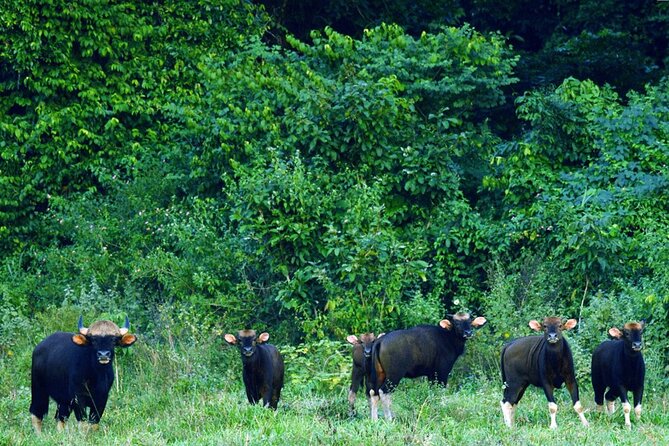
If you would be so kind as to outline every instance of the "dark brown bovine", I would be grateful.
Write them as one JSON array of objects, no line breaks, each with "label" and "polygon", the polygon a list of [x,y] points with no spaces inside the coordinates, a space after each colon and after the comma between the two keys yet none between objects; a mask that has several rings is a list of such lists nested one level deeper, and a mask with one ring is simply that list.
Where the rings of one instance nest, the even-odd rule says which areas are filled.
[{"label": "dark brown bovine", "polygon": [[355,403],[357,391],[364,383],[365,389],[365,394],[369,399],[371,363],[372,346],[377,339],[384,335],[384,332],[377,336],[373,333],[363,333],[359,338],[354,335],[349,335],[346,340],[353,345],[352,354],[352,364],[351,383],[348,394],[348,398],[351,414],[355,414]]},{"label": "dark brown bovine", "polygon": [[501,368],[504,392],[501,404],[505,422],[509,428],[513,426],[516,406],[529,384],[542,388],[548,401],[551,428],[557,428],[556,420],[557,406],[554,397],[554,389],[560,387],[565,384],[570,393],[574,409],[579,416],[584,426],[588,425],[583,408],[579,400],[578,386],[575,377],[572,354],[568,344],[562,335],[562,330],[570,330],[578,324],[574,318],[563,323],[562,318],[554,317],[548,317],[541,323],[535,320],[529,321],[529,325],[534,331],[543,332],[543,336],[530,336],[517,339],[506,345],[503,349],[501,355]]}]

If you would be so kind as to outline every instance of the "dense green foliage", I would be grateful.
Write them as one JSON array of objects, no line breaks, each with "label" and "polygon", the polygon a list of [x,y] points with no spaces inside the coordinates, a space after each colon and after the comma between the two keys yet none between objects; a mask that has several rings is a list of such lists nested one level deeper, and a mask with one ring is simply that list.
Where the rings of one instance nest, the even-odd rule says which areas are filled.
[{"label": "dense green foliage", "polygon": [[283,43],[285,31],[306,40],[312,29],[321,29],[328,25],[343,34],[360,37],[364,31],[385,23],[397,23],[414,36],[440,28],[444,25],[461,26],[468,23],[483,33],[501,32],[522,56],[517,72],[520,82],[516,90],[521,92],[529,88],[558,84],[566,77],[589,78],[600,84],[609,83],[622,93],[632,89],[641,91],[646,83],[657,80],[667,73],[667,63],[669,59],[669,15],[666,5],[656,0],[642,0],[631,2],[615,0],[538,0],[530,2],[519,0],[500,1],[482,0],[441,0],[437,1],[415,0],[411,2],[395,0],[255,0],[256,3],[264,5],[273,18],[273,30],[268,39]]},{"label": "dense green foliage", "polygon": [[36,241],[45,245],[49,237],[40,231],[38,219],[50,206],[50,199],[75,196],[88,191],[104,194],[117,184],[134,179],[141,165],[170,147],[173,151],[177,136],[169,124],[175,103],[190,99],[199,91],[199,64],[202,58],[240,46],[246,38],[246,30],[262,30],[249,8],[239,1],[185,2],[167,5],[102,2],[93,8],[87,3],[3,2],[0,76],[2,92],[0,138],[2,142],[2,211],[0,223],[4,252],[21,251]]},{"label": "dense green foliage", "polygon": [[[667,4],[643,2],[638,11],[617,1],[625,16],[601,7],[588,16],[594,2],[550,2],[546,13],[534,24],[518,1],[499,9],[499,2],[439,2],[407,12],[409,25],[396,18],[397,2],[347,35],[335,20],[307,33],[282,34],[276,46],[277,18],[243,0],[54,2],[2,2],[0,23],[0,356],[6,361],[18,343],[15,334],[55,308],[77,309],[91,318],[128,315],[149,342],[169,344],[198,330],[212,338],[247,325],[270,331],[294,361],[342,361],[336,343],[352,332],[381,331],[440,320],[447,312],[467,310],[490,319],[466,364],[476,374],[495,376],[499,345],[510,337],[524,334],[528,320],[553,313],[582,319],[575,337],[581,377],[587,375],[587,356],[610,326],[645,317],[655,386],[665,386],[669,297],[669,83],[665,68]],[[540,36],[538,46],[519,45],[522,35],[502,24],[509,21],[525,26],[531,35],[552,23],[557,31]],[[323,371],[323,386],[341,384],[336,375]],[[367,17],[376,2],[358,2]],[[475,28],[460,21],[476,15]]]}]

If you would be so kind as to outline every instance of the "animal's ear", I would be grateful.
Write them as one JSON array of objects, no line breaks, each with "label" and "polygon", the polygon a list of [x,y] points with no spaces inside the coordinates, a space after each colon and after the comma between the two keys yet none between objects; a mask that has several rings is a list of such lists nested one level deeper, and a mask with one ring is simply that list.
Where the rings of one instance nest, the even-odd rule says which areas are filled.
[{"label": "animal's ear", "polygon": [[349,343],[355,345],[360,343],[359,339],[354,335],[350,335],[346,338]]},{"label": "animal's ear", "polygon": [[257,342],[259,343],[263,343],[269,340],[270,335],[266,332],[262,332],[257,338]]},{"label": "animal's ear", "polygon": [[534,330],[537,331],[542,331],[543,329],[542,324],[535,320],[531,320],[529,323],[529,327]]},{"label": "animal's ear", "polygon": [[476,317],[472,322],[471,325],[478,328],[486,324],[487,323],[487,319],[485,317],[479,316],[480,317]]},{"label": "animal's ear", "polygon": [[137,339],[136,335],[130,334],[123,334],[119,339],[117,343],[120,347],[128,347],[135,343]]},{"label": "animal's ear", "polygon": [[231,334],[225,334],[224,337],[225,341],[230,344],[233,345],[237,343],[237,340],[235,336]]},{"label": "animal's ear", "polygon": [[450,330],[452,327],[452,323],[448,319],[444,319],[439,322],[439,325],[443,328],[447,330]]},{"label": "animal's ear", "polygon": [[609,329],[608,334],[612,337],[618,339],[622,337],[623,337],[623,333],[616,327],[613,327]]},{"label": "animal's ear", "polygon": [[89,342],[85,335],[79,334],[74,334],[72,337],[72,341],[76,344],[82,346],[88,345]]},{"label": "animal's ear", "polygon": [[646,322],[645,319],[643,319],[639,322],[641,326],[642,331],[644,329],[645,329]]},{"label": "animal's ear", "polygon": [[574,328],[578,323],[579,322],[575,319],[568,319],[563,325],[563,329],[566,330],[570,330]]}]

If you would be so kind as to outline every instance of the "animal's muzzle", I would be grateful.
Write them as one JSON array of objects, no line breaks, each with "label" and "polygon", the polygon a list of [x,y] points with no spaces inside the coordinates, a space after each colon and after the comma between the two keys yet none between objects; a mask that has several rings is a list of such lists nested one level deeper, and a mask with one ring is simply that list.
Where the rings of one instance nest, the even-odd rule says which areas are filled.
[{"label": "animal's muzzle", "polygon": [[642,350],[643,346],[642,342],[633,342],[632,345],[632,350],[637,352]]},{"label": "animal's muzzle", "polygon": [[249,347],[245,347],[244,349],[243,347],[242,354],[247,357],[248,357],[252,356],[254,352],[253,348]]},{"label": "animal's muzzle", "polygon": [[107,350],[103,351],[97,351],[97,359],[100,364],[107,364],[112,361],[111,360],[111,351]]},{"label": "animal's muzzle", "polygon": [[551,344],[555,344],[559,341],[559,337],[555,334],[549,334],[548,337],[547,342]]}]

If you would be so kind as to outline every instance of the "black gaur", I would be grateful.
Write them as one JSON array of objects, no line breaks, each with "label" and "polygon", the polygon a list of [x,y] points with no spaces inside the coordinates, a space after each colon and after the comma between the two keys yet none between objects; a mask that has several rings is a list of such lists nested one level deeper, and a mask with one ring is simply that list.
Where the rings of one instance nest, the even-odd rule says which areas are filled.
[{"label": "black gaur", "polygon": [[390,394],[403,378],[413,378],[425,376],[431,381],[446,385],[449,375],[457,358],[463,354],[466,341],[474,335],[474,329],[482,326],[488,321],[483,317],[472,318],[468,313],[458,313],[440,321],[438,325],[421,325],[411,328],[389,332],[375,342],[373,348],[371,378],[372,387],[370,391],[371,419],[378,419],[378,403],[381,399],[385,418],[392,419]]},{"label": "black gaur", "polygon": [[631,427],[630,415],[631,407],[627,397],[627,392],[631,391],[633,395],[634,411],[638,420],[641,415],[641,407],[644,387],[645,369],[645,362],[642,354],[643,342],[642,336],[645,325],[645,321],[639,322],[630,322],[624,325],[622,330],[612,326],[608,333],[615,339],[602,342],[593,353],[591,365],[591,374],[595,400],[598,410],[602,410],[605,397],[607,401],[607,413],[613,414],[615,407],[614,403],[616,398],[620,398],[622,404],[626,427]]},{"label": "black gaur", "polygon": [[105,320],[95,322],[88,328],[83,326],[83,317],[79,317],[78,333],[57,332],[47,337],[35,347],[32,357],[31,385],[32,397],[30,408],[32,423],[37,433],[41,432],[43,418],[48,411],[49,398],[54,399],[57,405],[56,417],[58,430],[62,430],[72,410],[77,420],[82,421],[88,413],[88,422],[96,429],[106,407],[110,389],[114,380],[113,360],[115,347],[128,347],[136,341],[136,336],[129,333],[129,321],[127,317],[124,325],[121,329],[113,322]]},{"label": "black gaur", "polygon": [[284,382],[284,363],[281,355],[274,345],[265,343],[269,338],[269,334],[264,332],[259,335],[253,330],[240,330],[237,335],[225,334],[224,338],[229,344],[237,345],[240,350],[243,368],[242,375],[248,401],[252,404],[258,403],[262,397],[264,405],[276,410]]},{"label": "black gaur", "polygon": [[530,336],[519,338],[504,346],[501,355],[501,370],[504,389],[501,405],[505,423],[512,428],[514,421],[514,416],[517,404],[530,384],[542,388],[548,401],[551,428],[557,428],[556,420],[557,406],[554,397],[554,388],[560,388],[564,382],[569,392],[573,403],[573,407],[580,418],[583,425],[588,425],[579,397],[578,387],[576,382],[572,354],[567,341],[563,338],[562,331],[574,328],[577,324],[576,319],[570,319],[564,322],[558,317],[546,317],[542,324],[535,320],[529,321],[529,325],[534,331],[543,332],[543,336]]}]

